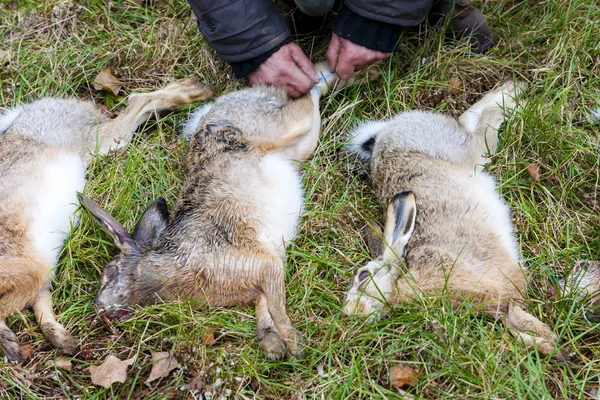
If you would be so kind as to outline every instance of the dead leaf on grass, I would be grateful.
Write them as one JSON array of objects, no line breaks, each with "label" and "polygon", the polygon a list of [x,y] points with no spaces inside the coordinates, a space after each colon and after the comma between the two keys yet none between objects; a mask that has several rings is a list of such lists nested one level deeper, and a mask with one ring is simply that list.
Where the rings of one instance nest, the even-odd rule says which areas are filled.
[{"label": "dead leaf on grass", "polygon": [[538,182],[540,181],[540,165],[536,163],[531,164],[527,166],[527,171],[533,180],[533,181]]},{"label": "dead leaf on grass", "polygon": [[214,334],[215,333],[211,330],[207,330],[205,334],[202,339],[202,343],[207,346],[209,346],[215,343],[216,341]]},{"label": "dead leaf on grass", "polygon": [[458,92],[461,88],[462,87],[462,83],[460,79],[457,77],[451,77],[448,82],[449,84],[450,92],[454,93]]},{"label": "dead leaf on grass", "polygon": [[72,364],[71,360],[68,359],[63,357],[57,357],[56,360],[50,360],[44,364],[47,367],[55,367],[66,371],[69,372],[72,370]]},{"label": "dead leaf on grass", "polygon": [[390,381],[393,387],[398,389],[407,386],[414,386],[418,383],[421,373],[417,371],[411,367],[405,364],[398,364],[391,369],[390,376]]},{"label": "dead leaf on grass", "polygon": [[33,350],[32,346],[28,345],[20,345],[19,348],[22,355],[25,360],[29,360],[31,356],[32,350]]},{"label": "dead leaf on grass", "polygon": [[192,379],[186,386],[188,390],[192,391],[197,390],[202,390],[204,387],[204,383],[202,377],[198,375]]},{"label": "dead leaf on grass", "polygon": [[168,352],[152,352],[152,367],[150,375],[146,381],[147,384],[157,379],[168,376],[171,371],[176,368],[179,364],[175,357],[174,357]]},{"label": "dead leaf on grass", "polygon": [[100,366],[90,366],[89,369],[91,376],[92,383],[96,385],[108,388],[115,382],[125,382],[127,375],[127,367],[131,365],[135,362],[135,356],[129,359],[122,361],[115,356],[109,355]]},{"label": "dead leaf on grass", "polygon": [[99,91],[104,89],[109,91],[115,95],[117,95],[121,88],[123,83],[114,76],[110,67],[108,67],[101,70],[99,74],[95,77],[93,81],[93,88]]},{"label": "dead leaf on grass", "polygon": [[10,54],[8,51],[1,49],[0,50],[0,63],[6,63],[10,62]]}]

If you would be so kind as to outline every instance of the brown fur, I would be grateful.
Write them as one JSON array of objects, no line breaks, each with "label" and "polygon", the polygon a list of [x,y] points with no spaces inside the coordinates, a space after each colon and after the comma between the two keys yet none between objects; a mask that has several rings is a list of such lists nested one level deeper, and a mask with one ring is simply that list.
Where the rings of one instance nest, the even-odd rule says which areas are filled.
[{"label": "brown fur", "polygon": [[[27,307],[33,307],[36,318],[45,337],[62,352],[73,355],[78,344],[57,321],[52,311],[52,302],[50,289],[59,250],[48,253],[48,238],[67,233],[56,232],[54,226],[38,226],[35,231],[35,218],[40,218],[40,212],[63,214],[59,210],[76,200],[76,191],[65,193],[69,186],[53,188],[44,187],[47,170],[64,157],[71,157],[83,170],[96,152],[103,154],[124,147],[132,137],[135,129],[155,111],[170,109],[211,96],[210,90],[191,80],[172,84],[164,89],[151,93],[130,96],[129,105],[118,117],[112,120],[104,116],[90,103],[74,99],[43,99],[15,108],[0,116],[0,125],[4,130],[0,132],[0,351],[12,362],[22,362],[24,358],[15,335],[6,325],[4,321],[7,317]],[[55,206],[59,209],[40,209],[40,203],[47,199],[39,191],[43,188],[50,191],[50,197],[73,199]],[[62,232],[68,231],[69,221],[59,221]],[[37,237],[44,228],[48,231]]]},{"label": "brown fur", "polygon": [[387,124],[375,126],[376,131],[363,130],[360,147],[354,146],[363,156],[370,151],[365,146],[369,132],[377,132],[370,143],[372,179],[377,197],[382,204],[389,204],[384,237],[387,244],[382,257],[358,270],[369,271],[369,275],[356,273],[347,299],[346,312],[370,313],[381,309],[383,300],[392,307],[418,297],[443,294],[457,305],[466,300],[479,304],[488,315],[504,322],[512,334],[522,339],[528,346],[535,346],[543,353],[564,361],[570,356],[567,349],[556,350],[556,336],[549,327],[527,312],[524,303],[527,282],[520,263],[520,255],[514,238],[508,209],[494,189],[494,180],[480,168],[487,161],[486,152],[495,150],[498,142],[497,131],[504,119],[504,113],[497,105],[514,106],[513,96],[521,91],[509,82],[498,90],[488,94],[461,116],[459,122],[443,116],[417,112],[402,114]]},{"label": "brown fur", "polygon": [[[120,224],[89,200],[85,200],[88,209],[111,234],[123,252],[107,266],[96,299],[97,307],[110,314],[124,306],[187,298],[200,299],[214,306],[232,306],[253,303],[256,309],[257,331],[260,346],[271,360],[288,356],[303,357],[303,340],[294,328],[286,312],[285,275],[285,246],[293,237],[302,200],[297,161],[305,161],[317,146],[320,124],[318,105],[319,94],[315,91],[295,100],[289,99],[283,90],[269,87],[257,87],[227,94],[216,100],[211,109],[188,129],[192,133],[187,161],[187,175],[180,196],[168,221],[164,201],[159,200],[150,206],[140,220],[133,235],[129,235]],[[283,196],[283,205],[276,201],[276,196]],[[321,95],[327,91],[327,85],[321,85]],[[285,208],[297,203],[298,209]],[[337,78],[328,78],[330,85]],[[157,224],[148,223],[151,217]]]}]

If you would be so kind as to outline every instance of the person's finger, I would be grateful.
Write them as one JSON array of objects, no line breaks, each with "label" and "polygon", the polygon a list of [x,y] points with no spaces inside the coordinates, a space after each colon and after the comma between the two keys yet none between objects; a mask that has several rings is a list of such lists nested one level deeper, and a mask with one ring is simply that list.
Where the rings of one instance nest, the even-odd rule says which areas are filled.
[{"label": "person's finger", "polygon": [[329,65],[330,71],[335,71],[336,69],[341,48],[341,44],[340,40],[338,36],[332,33],[332,37],[326,54],[326,58]]},{"label": "person's finger", "polygon": [[294,51],[291,53],[292,59],[301,71],[306,75],[308,79],[312,81],[313,84],[318,83],[319,79],[317,72],[314,65],[308,58],[300,48],[298,48],[298,51]]},{"label": "person's finger", "polygon": [[297,91],[301,94],[306,93],[312,89],[315,84],[314,80],[309,77],[298,68],[292,79],[290,80],[289,85],[293,87]]},{"label": "person's finger", "polygon": [[347,52],[341,51],[337,61],[337,65],[335,71],[339,78],[345,80],[351,77],[355,70],[354,59],[348,55]]}]

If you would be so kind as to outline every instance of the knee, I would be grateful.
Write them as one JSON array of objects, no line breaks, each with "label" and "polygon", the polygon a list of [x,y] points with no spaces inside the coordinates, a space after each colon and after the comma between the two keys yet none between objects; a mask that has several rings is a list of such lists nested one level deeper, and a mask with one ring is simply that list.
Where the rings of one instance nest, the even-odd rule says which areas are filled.
[{"label": "knee", "polygon": [[294,0],[299,9],[305,14],[312,17],[317,17],[322,16],[328,13],[332,8],[335,0]]}]

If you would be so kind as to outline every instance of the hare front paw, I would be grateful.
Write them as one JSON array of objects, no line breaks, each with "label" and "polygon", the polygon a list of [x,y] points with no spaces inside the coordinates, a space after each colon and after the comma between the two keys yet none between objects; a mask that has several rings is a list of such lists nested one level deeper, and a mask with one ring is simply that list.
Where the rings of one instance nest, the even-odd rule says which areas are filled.
[{"label": "hare front paw", "polygon": [[286,357],[287,353],[287,346],[284,340],[275,332],[269,331],[271,332],[265,332],[261,338],[259,343],[260,347],[265,353],[268,359],[274,361],[282,360]]}]

